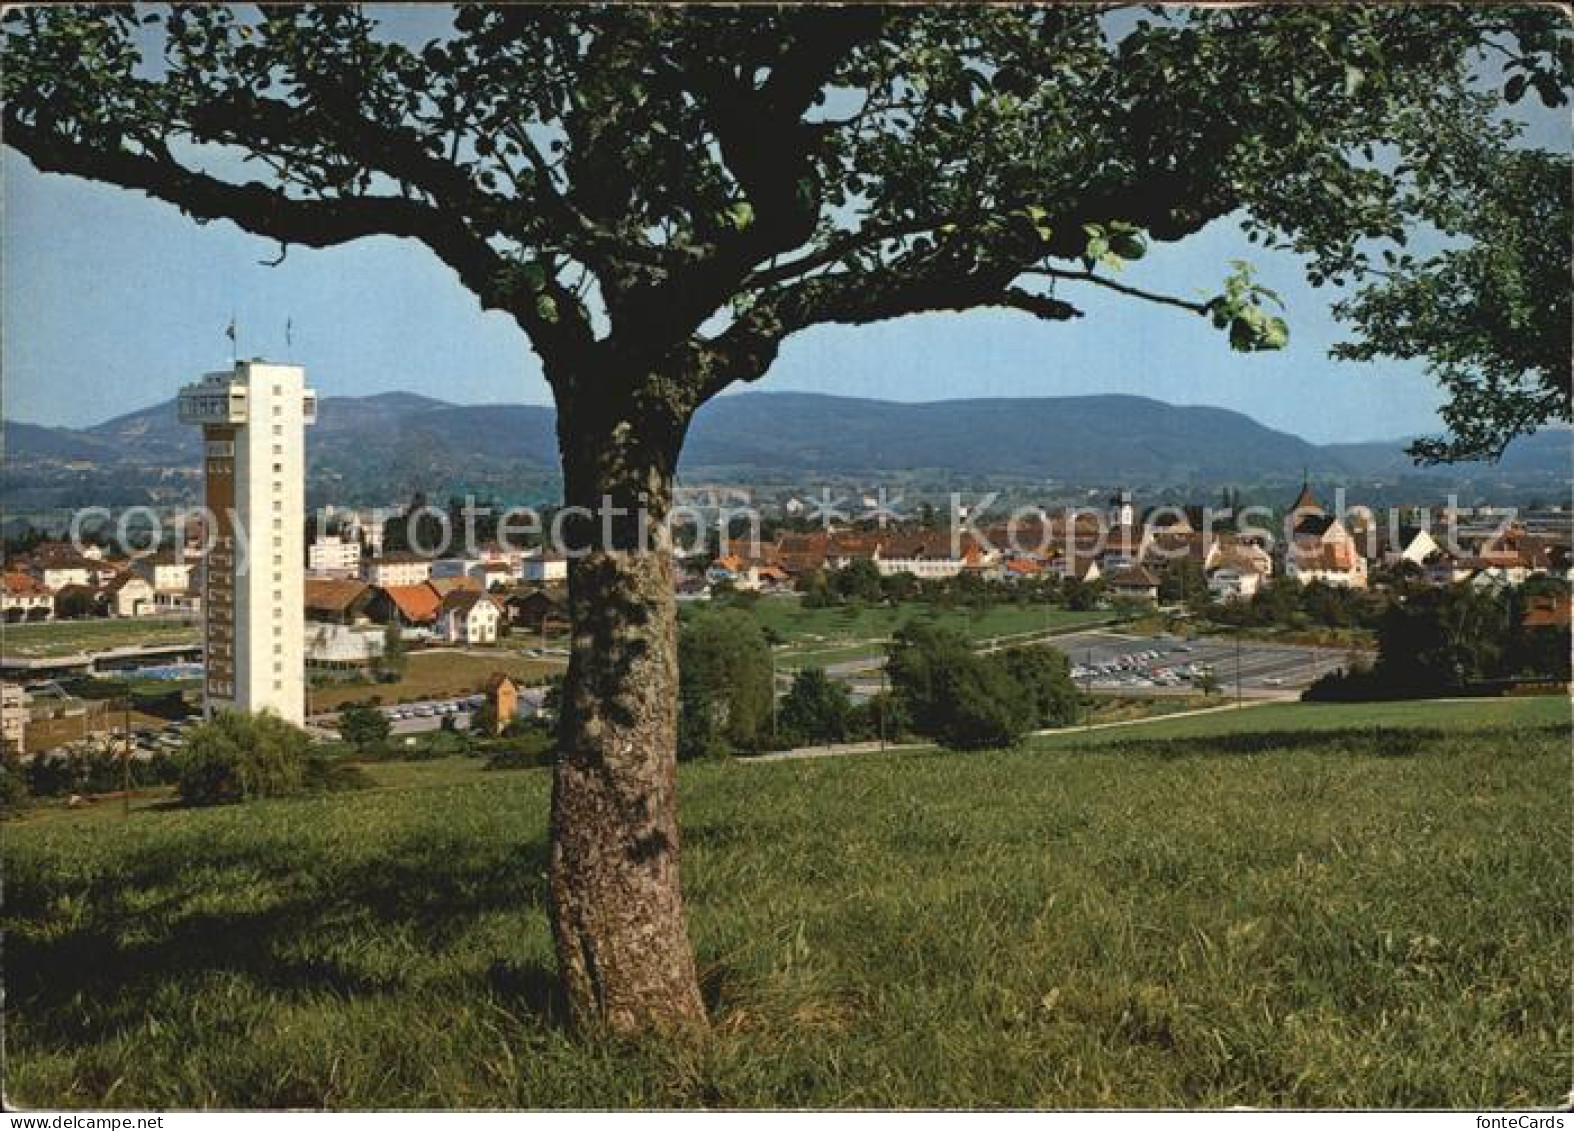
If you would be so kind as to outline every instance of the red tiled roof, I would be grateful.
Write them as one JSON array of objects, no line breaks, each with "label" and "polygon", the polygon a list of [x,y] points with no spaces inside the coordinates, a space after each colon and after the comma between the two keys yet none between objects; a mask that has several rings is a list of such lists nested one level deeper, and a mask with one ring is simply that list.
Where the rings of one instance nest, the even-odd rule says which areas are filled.
[{"label": "red tiled roof", "polygon": [[304,607],[308,610],[337,613],[343,613],[369,592],[369,587],[360,581],[309,577],[304,580]]},{"label": "red tiled roof", "polygon": [[1119,570],[1105,581],[1112,587],[1119,588],[1131,588],[1135,587],[1150,588],[1157,588],[1159,581],[1143,566],[1138,565]]},{"label": "red tiled roof", "polygon": [[6,593],[18,596],[28,595],[37,596],[47,596],[51,592],[48,588],[28,574],[19,572],[6,572],[3,576],[3,588]]},{"label": "red tiled roof", "polygon": [[442,598],[429,584],[423,583],[416,585],[382,587],[382,591],[396,607],[403,618],[413,623],[423,623],[435,620]]}]

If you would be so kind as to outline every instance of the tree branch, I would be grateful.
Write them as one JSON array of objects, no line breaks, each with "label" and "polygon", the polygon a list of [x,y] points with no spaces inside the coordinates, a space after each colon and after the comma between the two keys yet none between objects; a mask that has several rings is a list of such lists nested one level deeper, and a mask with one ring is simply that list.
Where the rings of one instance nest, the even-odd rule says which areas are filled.
[{"label": "tree branch", "polygon": [[1079,272],[1054,269],[1035,269],[1023,273],[1037,277],[1088,283],[1128,296],[1159,304],[1176,307],[1200,315],[1210,313],[1206,303],[1148,291],[1085,271]]},{"label": "tree branch", "polygon": [[257,182],[234,184],[181,166],[159,142],[143,142],[145,153],[85,146],[26,122],[12,106],[4,114],[5,142],[28,157],[41,171],[73,175],[134,188],[173,204],[200,221],[226,219],[250,232],[288,244],[324,248],[375,235],[390,235],[424,242],[486,306],[508,312],[521,324],[543,355],[578,345],[578,333],[566,318],[547,322],[531,304],[513,302],[500,286],[508,262],[468,227],[457,214],[395,195],[293,198]]}]

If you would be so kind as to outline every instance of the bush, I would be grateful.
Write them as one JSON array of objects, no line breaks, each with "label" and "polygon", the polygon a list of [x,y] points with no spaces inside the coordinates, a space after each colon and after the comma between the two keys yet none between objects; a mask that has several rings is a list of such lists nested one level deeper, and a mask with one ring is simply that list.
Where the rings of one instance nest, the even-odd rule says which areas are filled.
[{"label": "bush", "polygon": [[176,759],[178,770],[177,789],[182,802],[188,805],[209,805],[291,794],[319,787],[332,775],[319,766],[308,767],[311,755],[309,735],[270,712],[255,713],[225,712],[191,730]]},{"label": "bush", "polygon": [[1008,676],[1020,686],[1032,714],[1031,726],[1038,727],[1069,724],[1076,721],[1079,709],[1079,692],[1070,674],[1070,665],[1064,653],[1051,647],[1031,646],[1005,650],[988,657],[989,661],[1000,665]]},{"label": "bush", "polygon": [[511,732],[500,749],[493,750],[483,765],[483,769],[489,771],[534,768],[550,765],[553,759],[555,744],[552,734],[543,727],[511,728]]},{"label": "bush", "polygon": [[778,713],[781,736],[787,742],[817,744],[839,742],[847,738],[852,707],[846,687],[828,677],[823,668],[810,667],[797,672],[788,693],[781,702]]},{"label": "bush", "polygon": [[[79,747],[52,754],[38,754],[17,760],[15,771],[32,797],[40,798],[119,791],[124,786],[128,771],[119,751],[106,744],[85,749]],[[150,758],[132,758],[129,767],[129,777],[132,787],[173,783],[177,777],[171,758],[161,751]]]},{"label": "bush", "polygon": [[30,800],[26,771],[21,758],[14,755],[7,755],[0,763],[0,814],[10,815],[25,807]]},{"label": "bush", "polygon": [[939,674],[938,689],[942,709],[934,735],[943,745],[960,750],[996,748],[1014,745],[1025,734],[1031,719],[1031,707],[1024,692],[1000,664],[971,656],[973,662],[942,670]]},{"label": "bush", "polygon": [[887,692],[871,695],[864,703],[853,706],[848,718],[848,733],[850,738],[859,740],[884,738],[888,742],[900,741],[912,735],[913,725],[904,703],[899,697]]},{"label": "bush", "polygon": [[1301,695],[1305,701],[1344,702],[1375,701],[1397,697],[1391,688],[1387,688],[1369,663],[1352,659],[1347,666],[1326,673],[1313,682]]},{"label": "bush", "polygon": [[342,709],[339,716],[339,729],[342,739],[360,753],[367,753],[385,747],[391,731],[391,724],[387,716],[380,710],[372,706],[353,704]]},{"label": "bush", "polygon": [[974,749],[1012,745],[1043,718],[1075,712],[1075,695],[1063,658],[1045,649],[1023,649],[987,657],[974,653],[960,634],[930,625],[909,625],[897,633],[889,650],[888,671],[893,690],[916,731],[954,749]]}]

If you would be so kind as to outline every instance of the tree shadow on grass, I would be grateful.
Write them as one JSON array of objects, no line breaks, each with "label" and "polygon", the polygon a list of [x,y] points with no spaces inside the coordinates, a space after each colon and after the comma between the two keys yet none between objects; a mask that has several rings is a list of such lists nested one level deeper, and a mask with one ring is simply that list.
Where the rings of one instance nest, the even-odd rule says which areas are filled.
[{"label": "tree shadow on grass", "polygon": [[[5,970],[8,1002],[30,1034],[30,1043],[99,1041],[146,1022],[151,1001],[201,993],[216,974],[240,975],[262,995],[333,994],[347,997],[396,991],[425,974],[485,914],[545,908],[546,841],[509,845],[411,840],[373,858],[344,862],[303,851],[270,853],[256,847],[217,845],[193,861],[189,845],[164,844],[128,854],[87,884],[73,887],[34,867],[12,876],[7,901]],[[496,967],[479,980],[550,1025],[565,1015],[547,988],[551,972],[529,965],[507,967],[513,982],[497,980]],[[364,957],[380,944],[391,946],[392,957],[381,962]]]}]

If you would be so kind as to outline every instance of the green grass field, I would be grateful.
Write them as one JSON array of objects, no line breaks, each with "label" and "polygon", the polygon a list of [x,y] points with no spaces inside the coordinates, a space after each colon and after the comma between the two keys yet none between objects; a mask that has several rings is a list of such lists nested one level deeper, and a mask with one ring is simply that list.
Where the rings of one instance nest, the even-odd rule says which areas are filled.
[{"label": "green grass field", "polygon": [[195,622],[187,620],[143,618],[104,618],[75,621],[55,621],[32,624],[6,624],[0,628],[0,653],[8,657],[35,658],[59,656],[131,646],[198,643],[201,631]]},{"label": "green grass field", "polygon": [[[1351,704],[1283,702],[1251,704],[1239,711],[1227,711],[1146,723],[1135,729],[1117,728],[1089,734],[1067,733],[1038,736],[1030,740],[1034,749],[1078,747],[1096,743],[1272,733],[1294,734],[1355,728],[1375,728],[1399,730],[1441,728],[1462,733],[1511,727],[1571,727],[1570,699],[1558,695],[1517,698],[1365,703]],[[1192,696],[1187,703],[1193,710],[1207,703]],[[1227,705],[1228,697],[1215,696],[1214,705]]]},{"label": "green grass field", "polygon": [[445,650],[410,653],[403,678],[393,683],[328,683],[313,690],[310,701],[313,712],[334,710],[347,703],[361,701],[375,695],[384,703],[463,695],[482,690],[491,674],[501,671],[518,680],[532,683],[565,670],[565,664],[558,660],[523,657],[516,651],[501,648],[487,652],[464,652]]},{"label": "green grass field", "polygon": [[159,809],[42,812],[7,826],[7,1096],[13,1105],[152,1106],[1361,1106],[1514,1107],[1560,1103],[1570,1080],[1570,785],[1566,701],[1498,704],[1262,708],[1094,734],[1050,748],[967,755],[932,752],[754,765],[700,764],[683,768],[684,868],[693,934],[716,1027],[702,1045],[600,1043],[566,1033],[553,986],[544,887],[547,772],[486,773],[469,760],[371,767],[380,789],[200,812]]}]

